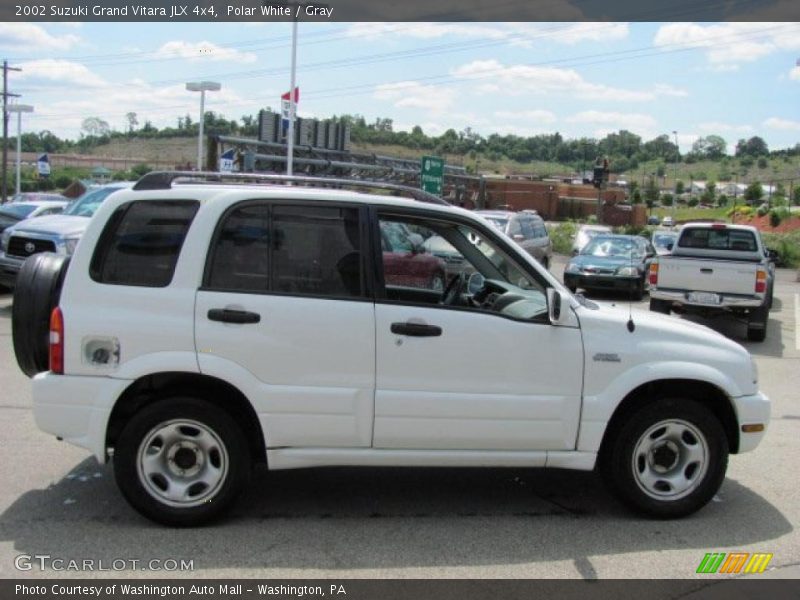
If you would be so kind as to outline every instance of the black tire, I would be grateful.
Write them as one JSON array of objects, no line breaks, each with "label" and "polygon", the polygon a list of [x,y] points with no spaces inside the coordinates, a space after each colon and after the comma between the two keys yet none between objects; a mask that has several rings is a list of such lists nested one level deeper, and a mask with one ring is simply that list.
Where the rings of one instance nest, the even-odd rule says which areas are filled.
[{"label": "black tire", "polygon": [[656,312],[664,314],[670,314],[671,310],[671,303],[667,301],[659,300],[651,298],[649,306],[650,311]]},{"label": "black tire", "polygon": [[[228,413],[208,401],[190,397],[173,397],[159,400],[136,413],[124,427],[115,445],[113,462],[116,482],[126,500],[142,515],[158,523],[174,526],[190,526],[203,524],[218,518],[231,507],[249,479],[252,459],[242,429]],[[183,507],[170,505],[147,490],[154,484],[148,484],[138,467],[139,448],[158,426],[174,420],[189,420],[200,424],[216,435],[227,456],[227,467],[207,499],[200,497],[200,504]],[[162,447],[162,452],[168,453],[170,449]],[[209,464],[214,461],[208,457]]]},{"label": "black tire", "polygon": [[[703,405],[693,400],[684,398],[664,398],[646,405],[629,416],[621,426],[610,432],[614,436],[605,443],[600,458],[600,469],[611,491],[626,505],[637,511],[653,517],[665,519],[682,517],[694,513],[710,501],[719,489],[725,477],[729,451],[727,436],[720,422],[714,414]],[[642,459],[634,462],[634,454],[640,440],[655,439],[658,429],[649,436],[644,436],[650,429],[666,420],[675,420],[689,425],[697,431],[705,442],[705,472],[700,466],[690,467],[692,463],[674,467],[690,473],[687,479],[692,479],[691,472],[698,477],[685,492],[685,496],[672,498],[665,496],[657,498],[643,490],[634,471],[642,468]],[[665,488],[652,493],[670,494],[665,474],[664,480],[655,482]],[[702,448],[702,440],[685,433],[691,439]],[[678,464],[684,460],[684,455],[679,455]]]},{"label": "black tire", "polygon": [[49,369],[49,324],[52,311],[58,304],[61,290],[70,258],[52,253],[39,253],[27,258],[17,276],[14,291],[12,313],[12,336],[16,360],[20,368],[29,378],[39,373]]},{"label": "black tire", "polygon": [[766,304],[751,312],[748,319],[747,337],[749,341],[762,342],[766,339],[769,314],[769,309]]}]

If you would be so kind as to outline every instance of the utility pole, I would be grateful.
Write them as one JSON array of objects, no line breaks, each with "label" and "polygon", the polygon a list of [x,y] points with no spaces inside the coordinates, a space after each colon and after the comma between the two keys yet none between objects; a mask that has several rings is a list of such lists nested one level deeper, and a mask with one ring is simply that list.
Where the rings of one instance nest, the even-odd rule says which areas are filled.
[{"label": "utility pole", "polygon": [[21,68],[8,67],[8,61],[4,59],[3,64],[3,137],[2,160],[2,190],[0,190],[0,202],[5,203],[7,200],[7,173],[8,147],[8,126],[9,114],[7,109],[9,97],[19,97],[19,94],[12,94],[8,92],[8,71],[21,71]]}]

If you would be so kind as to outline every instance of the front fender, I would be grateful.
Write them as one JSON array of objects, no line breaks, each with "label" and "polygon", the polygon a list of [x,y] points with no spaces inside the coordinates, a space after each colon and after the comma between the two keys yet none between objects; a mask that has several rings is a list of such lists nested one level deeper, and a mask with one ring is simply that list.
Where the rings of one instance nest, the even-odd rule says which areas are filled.
[{"label": "front fender", "polygon": [[578,451],[598,452],[608,423],[620,403],[633,391],[644,384],[673,379],[692,380],[712,385],[720,389],[730,398],[742,396],[743,392],[735,381],[717,369],[705,364],[681,361],[646,363],[639,364],[620,374],[598,395],[584,396],[578,442]]}]

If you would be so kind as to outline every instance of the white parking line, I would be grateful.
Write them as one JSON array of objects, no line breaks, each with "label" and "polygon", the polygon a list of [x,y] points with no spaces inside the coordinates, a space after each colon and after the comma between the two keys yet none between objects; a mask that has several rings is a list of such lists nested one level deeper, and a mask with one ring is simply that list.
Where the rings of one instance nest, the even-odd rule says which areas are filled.
[{"label": "white parking line", "polygon": [[800,351],[800,294],[795,294],[795,309],[794,313],[795,319],[795,337],[796,349]]}]

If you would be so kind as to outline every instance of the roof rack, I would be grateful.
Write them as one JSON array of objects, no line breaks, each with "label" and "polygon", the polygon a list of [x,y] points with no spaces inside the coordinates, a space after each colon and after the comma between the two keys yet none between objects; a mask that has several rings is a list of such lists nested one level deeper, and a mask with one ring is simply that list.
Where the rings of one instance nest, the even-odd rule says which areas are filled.
[{"label": "roof rack", "polygon": [[173,183],[177,181],[209,183],[231,181],[236,181],[248,183],[295,184],[305,184],[312,187],[347,187],[382,190],[407,193],[416,201],[449,206],[448,202],[437,196],[423,190],[407,186],[379,181],[343,178],[304,176],[294,176],[275,174],[227,173],[208,171],[155,171],[146,174],[133,186],[133,190],[139,191],[171,189]]}]

